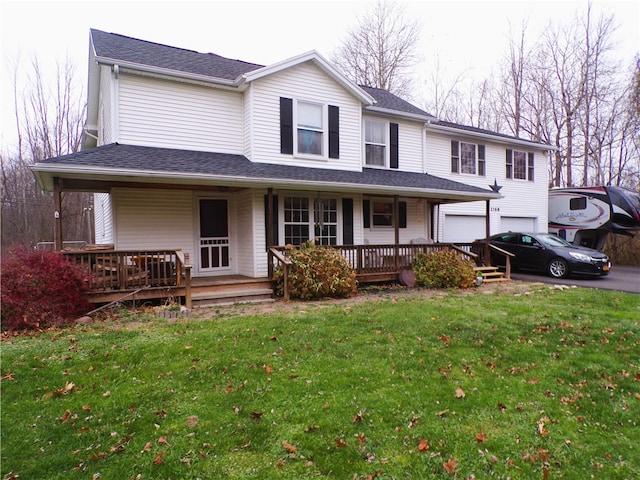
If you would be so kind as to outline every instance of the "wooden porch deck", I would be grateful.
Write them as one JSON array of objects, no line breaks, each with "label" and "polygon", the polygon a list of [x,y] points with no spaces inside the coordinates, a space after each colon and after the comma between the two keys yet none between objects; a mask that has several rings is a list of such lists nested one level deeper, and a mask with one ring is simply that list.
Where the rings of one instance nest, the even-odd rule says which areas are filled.
[{"label": "wooden porch deck", "polygon": [[[272,298],[274,289],[273,269],[278,263],[286,262],[285,247],[269,248],[269,277],[255,278],[236,275],[192,277],[189,259],[179,250],[147,251],[125,251],[105,250],[64,252],[70,259],[87,268],[89,273],[90,301],[95,304],[105,304],[124,298],[131,300],[170,300],[188,306],[255,301],[265,301]],[[428,253],[451,248],[472,259],[479,265],[483,264],[484,246],[476,244],[439,244],[360,245],[335,246],[355,271],[358,282],[363,284],[398,280],[400,271],[411,267],[413,259],[418,252]]]}]

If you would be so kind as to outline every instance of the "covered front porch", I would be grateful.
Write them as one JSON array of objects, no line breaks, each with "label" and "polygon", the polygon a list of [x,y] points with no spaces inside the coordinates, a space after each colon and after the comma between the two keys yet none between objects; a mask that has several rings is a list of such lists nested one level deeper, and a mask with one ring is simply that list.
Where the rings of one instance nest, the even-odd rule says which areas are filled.
[{"label": "covered front porch", "polygon": [[[250,162],[246,156],[113,144],[88,151],[39,162],[33,169],[43,189],[53,192],[57,212],[53,220],[55,249],[63,250],[64,239],[62,192],[94,192],[94,204],[96,251],[75,251],[67,253],[89,269],[92,298],[96,303],[111,301],[121,294],[143,299],[179,297],[183,303],[190,304],[195,297],[193,281],[204,282],[211,277],[212,286],[199,285],[199,291],[221,289],[220,279],[238,277],[250,279],[254,283],[271,282],[274,265],[287,259],[281,253],[285,245],[299,245],[309,240],[341,250],[361,283],[395,280],[403,269],[409,268],[417,252],[454,247],[480,265],[488,265],[487,245],[482,253],[479,246],[441,243],[445,226],[438,224],[440,205],[463,202],[485,202],[488,216],[490,201],[502,197],[499,193],[423,173],[377,168],[364,168],[352,171]],[[487,219],[485,236],[479,231],[478,238],[489,236],[489,223]]]}]

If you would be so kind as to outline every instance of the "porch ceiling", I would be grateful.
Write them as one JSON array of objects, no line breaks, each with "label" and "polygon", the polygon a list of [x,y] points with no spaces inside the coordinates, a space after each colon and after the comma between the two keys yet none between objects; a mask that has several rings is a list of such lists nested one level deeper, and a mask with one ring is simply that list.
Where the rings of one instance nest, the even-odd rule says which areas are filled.
[{"label": "porch ceiling", "polygon": [[400,171],[365,168],[360,171],[350,171],[271,164],[252,162],[242,155],[126,145],[114,143],[78,153],[47,159],[35,164],[32,169],[41,187],[49,191],[53,191],[53,178],[62,178],[62,189],[68,191],[107,191],[114,186],[158,188],[263,188],[267,187],[326,191],[353,192],[386,195],[396,194],[433,199],[442,203],[487,200],[502,198],[498,193],[431,175]]}]

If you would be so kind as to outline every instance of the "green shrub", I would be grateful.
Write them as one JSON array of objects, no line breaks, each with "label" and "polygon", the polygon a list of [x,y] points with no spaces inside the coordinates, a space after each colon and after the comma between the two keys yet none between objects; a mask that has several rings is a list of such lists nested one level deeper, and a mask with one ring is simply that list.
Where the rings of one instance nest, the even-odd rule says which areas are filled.
[{"label": "green shrub", "polygon": [[2,258],[1,277],[2,288],[1,297],[2,331],[9,331],[44,328],[64,323],[90,311],[92,307],[85,295],[88,286],[87,279],[88,274],[78,266],[69,262],[63,254],[52,251],[30,251],[20,247]]},{"label": "green shrub", "polygon": [[[357,293],[356,274],[339,251],[330,247],[316,246],[311,242],[307,242],[299,248],[288,249],[288,255],[291,262],[289,266],[288,279],[289,294],[291,298],[311,300],[329,297],[345,298],[350,297]],[[277,281],[277,293],[283,296],[284,286],[283,269],[279,266],[274,273]]]},{"label": "green shrub", "polygon": [[465,259],[452,249],[447,249],[436,252],[430,253],[419,252],[414,258],[412,266],[416,279],[416,285],[429,288],[469,288],[473,286],[475,278],[474,263],[470,260]]}]

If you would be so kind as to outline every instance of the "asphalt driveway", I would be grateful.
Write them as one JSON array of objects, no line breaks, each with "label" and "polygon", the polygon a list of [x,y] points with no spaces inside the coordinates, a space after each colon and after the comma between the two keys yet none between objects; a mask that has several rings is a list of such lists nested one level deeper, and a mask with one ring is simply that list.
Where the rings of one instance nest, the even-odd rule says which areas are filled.
[{"label": "asphalt driveway", "polygon": [[545,275],[520,272],[512,272],[512,279],[530,282],[540,282],[558,285],[572,285],[593,288],[622,291],[632,293],[640,293],[640,267],[628,266],[620,266],[614,265],[608,276],[592,278],[590,277],[578,277],[562,279],[555,279]]}]

